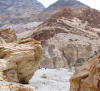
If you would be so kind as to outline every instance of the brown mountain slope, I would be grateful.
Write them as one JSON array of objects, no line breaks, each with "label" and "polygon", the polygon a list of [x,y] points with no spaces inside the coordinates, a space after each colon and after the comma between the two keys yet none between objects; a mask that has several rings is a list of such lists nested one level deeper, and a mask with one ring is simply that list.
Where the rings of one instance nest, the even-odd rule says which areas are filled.
[{"label": "brown mountain slope", "polygon": [[12,24],[13,23],[14,24],[18,23],[16,24],[21,23],[25,23],[34,21],[33,18],[33,17],[37,16],[40,12],[44,10],[44,6],[39,2],[36,0],[0,0],[0,26],[2,26],[2,25],[11,23]]},{"label": "brown mountain slope", "polygon": [[100,22],[99,18],[100,16],[100,12],[93,9],[88,8],[80,9],[81,10],[72,9],[66,8],[68,9],[64,9],[52,16],[53,17],[49,19],[43,23],[34,30],[32,35],[31,37],[42,42],[43,50],[43,58],[41,64],[43,67],[47,67],[52,68],[69,66],[74,65],[78,63],[81,63],[85,61],[93,56],[97,54],[97,53],[100,49],[100,31],[99,26],[100,28]]},{"label": "brown mountain slope", "polygon": [[47,8],[42,11],[38,16],[38,17],[40,20],[44,20],[49,18],[54,14],[61,9],[66,8],[88,8],[88,6],[84,4],[77,0],[58,0],[58,1],[51,5]]}]

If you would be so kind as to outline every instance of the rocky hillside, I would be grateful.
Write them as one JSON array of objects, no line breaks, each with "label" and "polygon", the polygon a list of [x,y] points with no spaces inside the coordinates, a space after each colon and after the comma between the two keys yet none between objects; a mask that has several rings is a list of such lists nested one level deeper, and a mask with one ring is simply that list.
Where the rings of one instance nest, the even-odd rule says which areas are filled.
[{"label": "rocky hillside", "polygon": [[33,17],[37,15],[39,13],[44,9],[44,6],[36,0],[0,0],[0,25],[11,23],[15,23],[13,24],[18,23],[26,23],[30,21],[32,21]]},{"label": "rocky hillside", "polygon": [[31,22],[24,24],[25,23],[21,24],[23,23],[19,24],[21,23],[17,24],[7,24],[1,27],[1,29],[9,28],[15,31],[16,33],[17,34],[24,33],[32,30],[42,23],[43,22]]},{"label": "rocky hillside", "polygon": [[34,30],[32,35],[31,37],[42,42],[43,50],[43,58],[41,64],[43,67],[47,67],[52,68],[69,66],[76,65],[81,65],[81,63],[82,63],[97,54],[97,53],[100,49],[100,29],[100,12],[96,10],[90,8],[78,9],[80,10],[66,8],[57,13],[40,25]]},{"label": "rocky hillside", "polygon": [[[18,33],[24,32],[33,28],[37,26],[38,23],[39,25],[41,21],[42,22],[45,20],[49,18],[55,13],[63,8],[77,8],[75,9],[80,8],[78,9],[82,8],[86,8],[89,7],[84,4],[76,0],[59,0],[55,3],[49,7],[45,9],[43,5],[36,0],[17,0],[13,1],[9,0],[5,1],[7,0],[1,0],[0,3],[0,27],[5,27],[3,28],[8,27],[9,29],[9,27],[14,29]],[[32,25],[30,24],[35,23]]]},{"label": "rocky hillside", "polygon": [[51,5],[42,12],[40,14],[38,18],[40,18],[40,20],[44,20],[50,17],[55,13],[61,9],[64,8],[88,8],[88,6],[84,4],[77,0],[58,0],[58,1]]}]

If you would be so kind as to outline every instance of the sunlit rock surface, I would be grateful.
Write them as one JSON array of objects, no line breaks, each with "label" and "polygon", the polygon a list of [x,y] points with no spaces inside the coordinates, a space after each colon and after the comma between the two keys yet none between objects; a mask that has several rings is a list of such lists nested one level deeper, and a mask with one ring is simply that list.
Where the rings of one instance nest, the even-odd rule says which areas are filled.
[{"label": "sunlit rock surface", "polygon": [[71,77],[70,82],[71,86],[70,87],[70,91],[100,91],[100,52],[97,56],[91,59],[82,66],[76,69],[76,70],[73,76]]},{"label": "sunlit rock surface", "polygon": [[40,64],[40,60],[42,56],[42,48],[40,42],[37,41],[32,39],[27,39],[29,40],[24,40],[17,43],[7,43],[0,45],[0,80],[4,80],[9,82],[13,82],[28,83],[28,82],[34,74],[35,71],[39,68]]}]

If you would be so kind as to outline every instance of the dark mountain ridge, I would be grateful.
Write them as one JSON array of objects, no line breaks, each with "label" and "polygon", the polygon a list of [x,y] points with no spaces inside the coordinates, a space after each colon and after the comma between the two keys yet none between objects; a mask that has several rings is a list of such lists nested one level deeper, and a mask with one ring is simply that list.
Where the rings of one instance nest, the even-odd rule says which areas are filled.
[{"label": "dark mountain ridge", "polygon": [[54,14],[60,10],[64,8],[77,8],[75,9],[79,8],[78,9],[84,8],[88,8],[90,7],[86,5],[77,0],[58,0],[58,1],[48,7],[49,8],[43,9],[45,10],[41,12],[38,17],[41,19],[39,20],[44,20],[49,18]]},{"label": "dark mountain ridge", "polygon": [[57,2],[49,6],[47,9],[51,9],[64,8],[69,8],[72,7],[70,8],[75,7],[88,7],[88,6],[84,4],[77,0],[58,0]]}]

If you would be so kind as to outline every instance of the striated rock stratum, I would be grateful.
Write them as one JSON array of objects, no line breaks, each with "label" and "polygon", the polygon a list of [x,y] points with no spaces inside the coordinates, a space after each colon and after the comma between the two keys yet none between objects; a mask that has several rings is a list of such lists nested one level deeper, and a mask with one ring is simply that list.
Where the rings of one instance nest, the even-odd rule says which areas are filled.
[{"label": "striated rock stratum", "polygon": [[40,44],[41,43],[32,39],[28,40],[24,40],[20,42],[16,43],[0,44],[0,80],[4,80],[10,82],[28,83],[28,82],[32,77],[33,76],[35,71],[37,70],[40,65],[40,61],[42,54],[42,49]]},{"label": "striated rock stratum", "polygon": [[17,39],[15,32],[13,32],[9,29],[1,29],[0,32],[0,91],[35,91],[33,87],[26,85],[22,85],[28,83],[30,79],[31,79],[35,72],[40,66],[40,60],[42,56],[42,49],[41,44],[40,42],[33,39],[29,39],[18,41],[16,41]]},{"label": "striated rock stratum", "polygon": [[36,28],[35,29],[31,37],[42,42],[43,50],[43,58],[41,62],[41,65],[44,67],[54,68],[59,67],[63,67],[75,65],[80,65],[84,62],[88,60],[90,58],[96,55],[100,49],[100,29],[100,12],[96,10],[89,8],[75,9],[65,8],[58,12],[49,19],[47,20]]},{"label": "striated rock stratum", "polygon": [[70,87],[70,91],[100,91],[100,52],[97,56],[91,59],[82,66],[77,68],[73,76],[71,77],[70,82],[71,86]]}]

